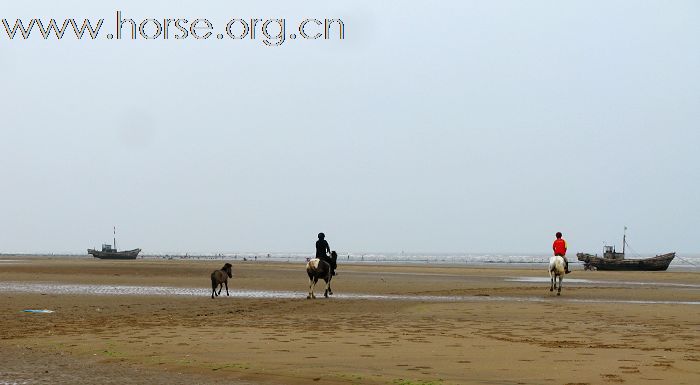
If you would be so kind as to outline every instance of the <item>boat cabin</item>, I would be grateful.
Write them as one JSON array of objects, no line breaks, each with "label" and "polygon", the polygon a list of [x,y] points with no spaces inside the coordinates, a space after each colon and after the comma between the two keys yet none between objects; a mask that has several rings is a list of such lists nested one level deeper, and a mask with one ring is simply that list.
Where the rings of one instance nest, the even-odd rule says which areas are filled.
[{"label": "boat cabin", "polygon": [[102,244],[102,252],[116,252],[117,250],[112,248],[112,245],[108,244]]},{"label": "boat cabin", "polygon": [[624,259],[624,251],[621,253],[616,251],[614,246],[610,246],[606,245],[605,247],[604,245],[604,254],[603,256],[605,259],[622,260]]}]

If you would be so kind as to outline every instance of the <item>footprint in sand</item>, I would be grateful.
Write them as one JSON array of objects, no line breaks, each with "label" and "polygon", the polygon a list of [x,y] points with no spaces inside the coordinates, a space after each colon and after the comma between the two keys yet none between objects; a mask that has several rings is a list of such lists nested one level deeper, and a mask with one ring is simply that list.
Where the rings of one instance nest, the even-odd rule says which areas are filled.
[{"label": "footprint in sand", "polygon": [[609,382],[622,383],[626,381],[619,376],[614,374],[602,374],[601,376],[605,382]]},{"label": "footprint in sand", "polygon": [[618,368],[620,368],[622,373],[638,373],[640,372],[638,368],[633,366],[621,366]]}]

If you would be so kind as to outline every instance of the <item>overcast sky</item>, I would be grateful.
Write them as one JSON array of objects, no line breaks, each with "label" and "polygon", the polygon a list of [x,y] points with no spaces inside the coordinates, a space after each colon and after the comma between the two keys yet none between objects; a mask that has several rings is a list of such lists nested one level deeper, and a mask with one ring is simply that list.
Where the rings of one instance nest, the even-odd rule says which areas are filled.
[{"label": "overcast sky", "polygon": [[[625,225],[633,248],[640,252],[698,252],[700,224],[700,1],[244,1],[177,1],[124,1],[3,2],[0,13],[13,26],[16,18],[78,18],[105,19],[100,38],[77,40],[70,31],[60,40],[33,35],[28,40],[10,39],[0,25],[0,252],[79,252],[112,239],[112,226],[117,225],[119,249],[140,247],[146,252],[312,251],[317,232],[324,231],[332,247],[340,251],[485,252],[549,252],[555,231],[562,231],[574,251],[600,252],[604,241],[619,243]],[[298,24],[306,18],[340,18],[345,24],[345,39],[291,40],[270,48],[259,39],[109,40],[105,34],[115,31],[116,10],[138,22],[148,18],[208,18],[217,34],[232,18],[286,18],[286,35],[297,32]]]}]

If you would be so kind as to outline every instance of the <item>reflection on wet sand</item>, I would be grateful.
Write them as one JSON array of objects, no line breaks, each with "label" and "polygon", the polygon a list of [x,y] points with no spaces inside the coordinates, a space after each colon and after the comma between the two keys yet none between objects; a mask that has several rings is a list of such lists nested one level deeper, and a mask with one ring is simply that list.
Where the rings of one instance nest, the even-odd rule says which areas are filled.
[{"label": "reflection on wet sand", "polygon": [[[0,291],[9,292],[44,293],[68,295],[136,295],[180,296],[209,296],[209,289],[154,286],[81,285],[77,284],[30,283],[0,282]],[[333,295],[333,298],[349,300],[373,300],[437,302],[474,302],[497,301],[532,302],[547,302],[552,300],[548,298],[528,296],[509,296],[483,295],[461,296],[422,295],[345,293]],[[230,290],[230,296],[234,298],[249,298],[282,299],[305,298],[306,293],[299,291],[253,290]],[[619,300],[599,298],[583,299],[577,298],[567,299],[561,297],[556,301],[587,303],[615,303],[638,304],[671,304],[700,305],[700,301]]]}]

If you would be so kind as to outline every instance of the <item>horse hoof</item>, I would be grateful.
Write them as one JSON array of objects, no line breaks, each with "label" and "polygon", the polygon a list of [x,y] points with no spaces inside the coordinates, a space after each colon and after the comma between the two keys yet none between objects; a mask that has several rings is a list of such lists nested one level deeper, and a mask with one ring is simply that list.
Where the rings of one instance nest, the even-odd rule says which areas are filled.
[{"label": "horse hoof", "polygon": [[306,298],[308,299],[311,299],[311,296],[309,295],[308,294]]},{"label": "horse hoof", "polygon": [[558,291],[557,296],[560,296],[560,293]]}]

